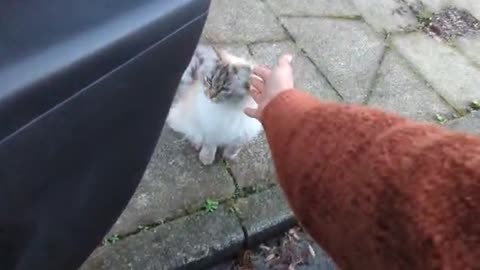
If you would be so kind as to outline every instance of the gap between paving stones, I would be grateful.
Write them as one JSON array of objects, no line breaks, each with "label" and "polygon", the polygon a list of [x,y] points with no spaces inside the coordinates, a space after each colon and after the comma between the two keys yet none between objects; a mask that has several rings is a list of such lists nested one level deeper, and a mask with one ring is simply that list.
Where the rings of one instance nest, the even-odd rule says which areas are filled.
[{"label": "gap between paving stones", "polygon": [[[399,31],[401,32],[385,32],[385,47],[382,55],[380,59],[378,68],[374,79],[370,87],[370,90],[363,104],[368,104],[372,97],[374,89],[379,82],[380,72],[382,66],[386,55],[390,50],[394,50],[407,64],[409,69],[423,81],[426,85],[429,88],[446,104],[452,109],[455,113],[460,115],[460,117],[453,116],[449,118],[447,122],[442,124],[445,124],[451,121],[456,120],[468,115],[468,113],[458,111],[455,107],[451,104],[441,95],[437,92],[434,88],[426,79],[415,67],[407,58],[397,50],[392,42],[392,36],[397,35],[405,35],[411,33],[409,32]],[[418,27],[413,33],[421,30]]]},{"label": "gap between paving stones", "polygon": [[368,104],[373,94],[373,92],[375,88],[378,83],[380,75],[380,72],[386,56],[389,50],[390,50],[389,41],[390,35],[386,34],[385,33],[384,40],[384,46],[383,51],[379,60],[378,67],[376,71],[375,75],[370,83],[369,91],[368,92],[362,104]]},{"label": "gap between paving stones", "polygon": [[[159,265],[176,265],[172,268],[168,267],[159,269],[199,269],[200,266],[207,267],[211,264],[230,258],[246,249],[256,245],[286,231],[295,225],[296,221],[284,198],[278,185],[253,193],[244,194],[233,199],[222,202],[217,211],[210,214],[204,212],[200,210],[185,217],[180,217],[154,227],[150,227],[125,237],[112,244],[101,247],[90,258],[81,269],[83,270],[110,269],[115,266],[124,269],[135,269],[139,266],[150,268],[149,267]],[[161,252],[161,247],[162,236],[167,230],[170,235],[182,235],[180,239],[192,237],[191,231],[186,234],[181,234],[185,223],[191,223],[191,219],[196,219],[202,216],[201,220],[209,219],[209,214],[215,220],[218,215],[223,216],[228,212],[235,217],[238,225],[242,232],[242,239],[238,239],[238,233],[233,236],[228,233],[224,237],[218,236],[210,242],[204,239],[200,247],[195,247],[188,253],[180,243],[178,252],[174,249],[164,253],[181,254],[178,256],[159,254],[159,259],[151,259],[155,252]],[[139,254],[128,247],[132,245],[134,247],[142,242],[146,245],[142,248],[148,255]],[[175,240],[176,236],[172,236],[164,240],[168,243]],[[227,222],[229,227],[228,232],[232,229],[232,220]],[[219,228],[225,226],[220,223]],[[230,236],[238,240],[233,241]],[[147,252],[151,246],[150,254]]]},{"label": "gap between paving stones", "polygon": [[[448,127],[452,124],[456,122],[457,122],[471,118],[480,118],[480,110],[472,108],[473,107],[467,107],[467,112],[462,114],[457,115],[455,118],[455,116],[448,118],[446,118],[446,121],[442,123],[440,123],[440,125]],[[460,131],[464,131],[466,129],[460,129]]]},{"label": "gap between paving stones", "polygon": [[[232,204],[236,202],[239,199],[243,199],[255,194],[259,194],[267,190],[274,188],[277,184],[273,183],[256,186],[240,187],[228,162],[223,160],[223,167],[224,167],[232,181],[235,187],[235,191],[233,196],[228,198],[223,199],[218,201],[220,205],[225,205],[232,209],[241,224],[241,218],[235,210]],[[113,241],[120,241],[143,232],[151,230],[163,225],[184,217],[204,211],[204,205],[199,207],[182,209],[180,214],[171,216],[166,218],[160,222],[156,222],[147,224],[143,224],[139,225],[137,229],[127,233],[121,234],[115,234],[109,237],[104,239],[102,245],[108,245]],[[246,239],[248,236],[244,230],[244,232]],[[246,229],[242,225],[242,230]]]},{"label": "gap between paving stones", "polygon": [[[275,63],[280,55],[287,52],[294,55],[293,65],[294,69],[295,83],[298,89],[303,90],[321,98],[328,100],[342,101],[343,98],[327,79],[323,73],[319,69],[305,51],[296,44],[293,39],[291,40],[287,40],[280,42],[275,42],[271,43],[267,42],[263,42],[254,44],[251,43],[246,45],[250,56],[256,63],[260,63],[264,65],[271,66]],[[315,74],[314,78],[312,78],[313,74],[305,75],[310,73],[307,70],[303,75],[296,72],[302,69],[302,65],[308,63],[308,70],[310,70],[310,65]],[[266,53],[262,48],[266,46],[272,48],[272,54]],[[314,83],[313,84],[305,85],[306,80]],[[266,54],[270,57],[265,58]],[[279,46],[282,50],[278,50]]]},{"label": "gap between paving stones", "polygon": [[[319,67],[315,62],[302,47],[300,50],[302,53],[315,68],[317,72],[323,76],[325,80],[331,88],[335,92],[342,102],[346,100],[345,99],[342,95],[334,86],[327,76],[323,73]],[[297,46],[296,43],[295,45]]]},{"label": "gap between paving stones", "polygon": [[[318,73],[323,77],[330,87],[335,92],[342,102],[345,100],[343,96],[340,93],[333,85],[329,79],[321,70],[318,66],[303,48],[299,47],[296,40],[285,25],[284,25],[280,19],[281,18],[329,18],[334,19],[357,20],[363,20],[362,16],[358,15],[346,16],[348,15],[336,16],[327,15],[321,16],[313,16],[309,15],[305,16],[293,16],[283,15],[277,16],[270,4],[264,0],[260,0],[274,16],[276,21],[281,27],[285,33],[288,38],[292,41],[295,47],[300,50],[300,51],[311,63],[315,68]],[[267,43],[274,43],[272,42],[256,42],[247,44],[247,47],[251,55],[254,56],[251,52],[251,46],[256,44]]]},{"label": "gap between paving stones", "polygon": [[[237,219],[244,235],[244,239],[243,248],[245,249],[249,247],[251,242],[249,238],[254,237],[249,231],[249,229],[245,223],[245,219],[242,215],[237,206],[240,200],[255,196],[256,195],[260,196],[265,193],[271,190],[275,189],[276,184],[272,183],[265,185],[258,186],[240,187],[240,186],[228,161],[223,161],[226,169],[234,184],[236,191],[235,189],[234,197],[231,198],[229,209],[233,212]],[[264,228],[268,236],[269,232],[272,228]],[[282,224],[275,224],[271,227],[281,226],[285,226]],[[257,241],[253,241],[253,243],[257,243]],[[250,48],[249,50],[250,54],[251,52]],[[289,227],[291,227],[295,224],[293,224]]]},{"label": "gap between paving stones", "polygon": [[260,0],[273,15],[275,18],[276,23],[280,25],[280,26],[283,30],[285,34],[288,38],[289,39],[296,45],[296,41],[293,36],[288,30],[275,13],[271,6],[264,0]]},{"label": "gap between paving stones", "polygon": [[[107,246],[126,239],[131,236],[134,236],[140,233],[155,229],[158,227],[193,214],[199,213],[204,211],[204,207],[203,206],[190,209],[186,208],[187,209],[182,209],[180,214],[171,216],[166,218],[160,222],[156,222],[147,224],[143,224],[139,225],[137,229],[127,233],[121,234],[115,234],[107,238],[105,238],[102,244],[103,245]],[[220,205],[225,205],[234,198],[231,197],[224,199],[218,201]],[[114,241],[114,243],[110,242]]]},{"label": "gap between paving stones", "polygon": [[[115,234],[109,237],[104,239],[103,245],[110,245],[109,242],[113,239],[117,239],[113,241],[121,241],[131,236],[133,236],[146,231],[152,230],[158,227],[174,221],[187,216],[203,212],[206,209],[202,206],[189,209],[190,208],[183,209],[181,214],[171,216],[166,218],[160,222],[139,225],[137,229],[127,233],[121,234]],[[234,202],[239,199],[243,199],[256,194],[259,194],[267,190],[274,188],[276,185],[275,183],[271,183],[266,185],[252,186],[245,187],[241,188],[233,177],[232,178],[231,170],[227,169],[234,182],[236,190],[235,191],[234,196],[224,199],[218,201],[219,205],[223,205],[231,207]]]},{"label": "gap between paving stones", "polygon": [[[280,17],[284,17],[286,16],[281,16],[279,17],[275,16],[277,23],[281,26],[285,33],[288,38],[289,39],[285,39],[288,40],[292,41],[294,45],[308,60],[315,68],[318,73],[323,77],[331,89],[334,91],[341,101],[344,101],[344,98],[337,89],[336,89],[328,78],[320,69],[318,66],[303,48],[299,47],[296,40],[285,25],[281,22]],[[277,43],[275,42],[253,42],[246,45],[248,49],[251,56],[253,56],[251,46],[258,45],[256,44],[260,44]],[[315,16],[319,18],[323,16]],[[290,16],[292,18],[297,16]],[[268,7],[268,3],[265,3],[267,6]],[[322,17],[326,18],[326,15]]]}]

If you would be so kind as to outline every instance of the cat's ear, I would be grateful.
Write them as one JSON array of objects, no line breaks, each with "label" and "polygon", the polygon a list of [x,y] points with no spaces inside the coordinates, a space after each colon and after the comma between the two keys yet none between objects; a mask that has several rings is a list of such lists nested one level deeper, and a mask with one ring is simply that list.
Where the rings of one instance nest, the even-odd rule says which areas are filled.
[{"label": "cat's ear", "polygon": [[225,51],[223,50],[217,50],[217,53],[219,58],[221,62],[225,64],[229,64],[231,63],[233,59],[231,58],[234,57]]},{"label": "cat's ear", "polygon": [[249,65],[249,62],[244,58],[233,55],[226,51],[222,50],[217,50],[217,54],[221,63],[229,65]]}]

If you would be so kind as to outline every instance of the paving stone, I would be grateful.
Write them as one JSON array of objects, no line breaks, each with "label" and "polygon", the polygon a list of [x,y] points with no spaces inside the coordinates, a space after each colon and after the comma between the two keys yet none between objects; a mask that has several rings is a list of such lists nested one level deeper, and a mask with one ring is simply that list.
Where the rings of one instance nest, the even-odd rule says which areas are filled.
[{"label": "paving stone", "polygon": [[384,41],[382,36],[372,30],[369,26],[364,23],[359,21],[319,18],[282,18],[282,21],[297,42],[297,44],[303,48],[312,59],[338,92],[342,95],[345,101],[350,102],[360,103],[364,101],[369,91],[369,89],[378,69],[380,60],[384,50]]},{"label": "paving stone", "polygon": [[204,33],[207,39],[214,42],[222,42],[226,43],[239,42],[247,42],[277,40],[285,39],[286,36],[283,30],[276,20],[273,14],[265,5],[262,1],[254,0],[213,0],[211,6],[209,16],[206,24]]},{"label": "paving stone", "polygon": [[222,163],[209,167],[203,167],[197,159],[197,154],[189,144],[183,140],[181,136],[173,133],[170,129],[165,128],[149,165],[145,173],[142,181],[134,196],[112,230],[110,234],[124,234],[135,230],[140,225],[146,225],[162,221],[173,216],[177,215],[187,208],[200,207],[207,198],[213,198],[220,199],[230,197],[235,192],[235,187],[231,178]]},{"label": "paving stone", "polygon": [[410,28],[418,24],[416,17],[408,7],[408,5],[398,0],[383,0],[379,1],[363,0],[351,0],[364,19],[378,31],[388,31],[386,32],[401,31]]},{"label": "paving stone", "polygon": [[467,59],[457,51],[443,42],[429,37],[421,33],[414,33],[407,35],[401,35],[393,37],[393,43],[395,47],[424,77],[438,92],[442,96],[452,105],[461,110],[465,108],[471,101],[480,99],[480,70],[476,67]]},{"label": "paving stone", "polygon": [[235,206],[243,225],[246,230],[248,237],[248,243],[255,245],[273,236],[286,230],[295,224],[295,220],[286,200],[282,192],[279,187],[274,187],[274,188],[238,200]]},{"label": "paving stone", "polygon": [[480,20],[480,1],[476,0],[451,0],[451,1],[450,5],[454,4],[453,5],[467,10],[474,16],[478,19]]},{"label": "paving stone", "polygon": [[[421,0],[422,5],[426,7],[429,11],[433,11],[434,12],[439,10],[448,5],[453,1],[451,0]],[[408,3],[413,4],[419,0],[407,0]]]},{"label": "paving stone", "polygon": [[278,60],[281,55],[286,53],[290,53],[294,55],[294,59],[292,64],[294,68],[294,74],[296,87],[322,99],[334,101],[338,101],[340,98],[328,83],[324,77],[320,74],[310,60],[302,53],[298,49],[292,41],[283,41],[282,42],[270,43],[263,43],[251,45],[250,46],[254,58],[257,63],[272,67]]},{"label": "paving stone", "polygon": [[128,237],[112,245],[101,247],[94,252],[80,270],[142,270],[175,269],[179,267],[183,269],[203,269],[213,263],[239,252],[243,245],[244,235],[237,218],[232,212],[221,206],[218,210],[210,214],[200,213],[185,217],[163,225],[151,230]]},{"label": "paving stone", "polygon": [[480,69],[480,34],[478,35],[472,36],[468,36],[460,38],[456,41],[456,44],[465,55],[472,61],[477,64]]},{"label": "paving stone", "polygon": [[462,118],[449,122],[446,126],[451,129],[462,132],[478,135],[480,135],[480,111],[477,111]]},{"label": "paving stone", "polygon": [[377,107],[394,112],[413,119],[418,120],[432,121],[437,113],[444,115],[453,113],[452,108],[447,105],[425,82],[422,78],[415,74],[406,61],[401,57],[395,51],[389,50],[386,54],[378,75],[376,86],[373,90],[368,104]]},{"label": "paving stone", "polygon": [[335,16],[350,17],[359,15],[349,0],[294,0],[296,1],[288,0],[267,0],[267,2],[274,12],[274,13],[278,15],[295,16]]},{"label": "paving stone", "polygon": [[275,171],[270,151],[264,134],[262,135],[244,149],[240,153],[236,161],[230,162],[229,166],[240,188],[251,187],[257,187],[261,188],[270,185],[275,182]]}]

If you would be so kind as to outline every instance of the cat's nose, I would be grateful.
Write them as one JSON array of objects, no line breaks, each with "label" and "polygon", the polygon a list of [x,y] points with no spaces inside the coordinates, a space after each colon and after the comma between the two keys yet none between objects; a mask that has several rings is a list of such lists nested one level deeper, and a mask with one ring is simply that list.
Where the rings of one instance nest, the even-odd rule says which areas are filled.
[{"label": "cat's nose", "polygon": [[217,94],[217,92],[213,90],[209,90],[208,93],[208,97],[210,98],[214,98]]}]

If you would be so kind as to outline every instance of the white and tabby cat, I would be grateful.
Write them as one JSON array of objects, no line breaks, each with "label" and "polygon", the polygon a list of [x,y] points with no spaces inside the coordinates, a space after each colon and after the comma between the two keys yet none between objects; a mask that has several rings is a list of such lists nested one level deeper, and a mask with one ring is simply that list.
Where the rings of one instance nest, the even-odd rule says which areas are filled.
[{"label": "white and tabby cat", "polygon": [[230,160],[234,159],[238,154],[243,146],[256,137],[262,130],[261,124],[255,119],[250,118],[243,113],[245,107],[256,107],[255,103],[248,93],[249,87],[249,80],[252,70],[252,66],[246,60],[232,55],[224,51],[217,50],[211,46],[201,44],[197,48],[191,61],[183,76],[176,97],[168,115],[167,124],[175,131],[183,134],[199,152],[199,159],[203,165],[213,164],[218,149],[223,149],[223,157]]}]

